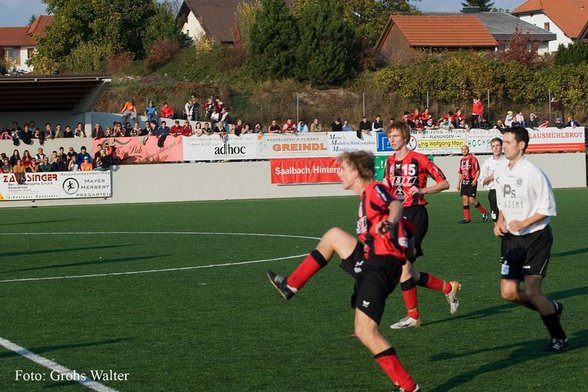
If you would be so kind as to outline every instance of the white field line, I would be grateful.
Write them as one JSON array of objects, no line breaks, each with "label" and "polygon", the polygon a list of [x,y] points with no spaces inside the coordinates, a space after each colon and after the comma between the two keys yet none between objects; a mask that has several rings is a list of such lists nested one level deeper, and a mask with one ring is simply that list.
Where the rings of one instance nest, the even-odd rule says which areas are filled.
[{"label": "white field line", "polygon": [[80,374],[61,365],[53,361],[38,355],[10,341],[0,337],[0,346],[44,367],[52,371],[60,374],[60,379],[71,380],[76,382],[92,390],[99,392],[118,392],[116,390],[106,386],[86,376],[83,380]]},{"label": "white field line", "polygon": [[[286,260],[306,256],[306,253],[303,254],[284,257],[228,263],[224,263],[196,266],[133,271],[77,275],[62,276],[25,278],[0,280],[0,283],[25,282],[54,280],[75,279],[117,276],[142,274],[181,271],[200,269],[237,266],[249,264],[263,263],[271,261]],[[55,233],[49,232],[39,233],[0,233],[0,236],[29,235],[63,235],[82,234],[86,235],[107,234],[159,234],[188,235],[224,235],[247,236],[275,237],[305,239],[319,240],[320,238],[305,236],[270,234],[246,233],[228,233],[206,232],[61,232]]]}]

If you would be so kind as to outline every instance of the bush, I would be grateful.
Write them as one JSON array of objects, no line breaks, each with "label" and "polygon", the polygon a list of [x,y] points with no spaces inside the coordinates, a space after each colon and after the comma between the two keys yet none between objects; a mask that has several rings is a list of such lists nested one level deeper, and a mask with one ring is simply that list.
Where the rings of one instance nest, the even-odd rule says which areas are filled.
[{"label": "bush", "polygon": [[177,39],[163,38],[158,38],[152,46],[145,61],[147,66],[152,69],[155,69],[160,67],[167,63],[177,54],[180,49],[180,43]]},{"label": "bush", "polygon": [[109,57],[107,61],[107,72],[111,75],[118,75],[126,73],[130,70],[133,65],[133,55],[128,52],[117,54]]}]

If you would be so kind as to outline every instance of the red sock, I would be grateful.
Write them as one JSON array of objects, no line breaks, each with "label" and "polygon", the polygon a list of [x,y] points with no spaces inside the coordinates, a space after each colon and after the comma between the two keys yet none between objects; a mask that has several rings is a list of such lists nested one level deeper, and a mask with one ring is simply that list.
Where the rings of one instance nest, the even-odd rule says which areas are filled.
[{"label": "red sock", "polygon": [[418,283],[421,286],[447,294],[453,289],[450,283],[446,281],[428,273],[424,272],[420,272],[420,279]]},{"label": "red sock", "polygon": [[293,288],[298,289],[302,288],[307,281],[321,268],[325,266],[327,262],[322,254],[316,250],[313,250],[298,266],[288,277],[287,280],[287,285]]},{"label": "red sock", "polygon": [[413,278],[401,283],[402,294],[405,304],[407,311],[407,315],[412,318],[418,320],[420,316],[419,316],[417,296],[417,292],[416,285]]},{"label": "red sock", "polygon": [[478,202],[475,206],[481,214],[487,214],[487,210],[482,206],[480,202]]},{"label": "red sock", "polygon": [[468,204],[467,206],[463,206],[463,211],[464,219],[469,221],[470,219],[471,221],[470,214],[470,209]]},{"label": "red sock", "polygon": [[412,378],[402,365],[396,355],[395,351],[392,347],[383,352],[374,356],[375,359],[389,377],[395,384],[408,391],[412,391],[416,388],[416,384]]}]

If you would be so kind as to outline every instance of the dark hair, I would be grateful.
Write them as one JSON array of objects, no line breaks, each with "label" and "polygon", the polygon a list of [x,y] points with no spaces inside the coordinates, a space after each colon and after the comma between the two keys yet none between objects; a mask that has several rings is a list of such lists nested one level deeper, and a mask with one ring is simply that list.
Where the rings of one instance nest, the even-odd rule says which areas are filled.
[{"label": "dark hair", "polygon": [[508,128],[502,131],[503,134],[508,133],[512,133],[517,143],[522,142],[524,142],[524,146],[523,151],[526,151],[527,148],[529,143],[529,134],[526,128],[525,128],[521,126],[515,126],[511,128]]},{"label": "dark hair", "polygon": [[375,158],[374,154],[372,152],[360,150],[361,151],[346,152],[341,153],[338,158],[338,162],[346,162],[356,170],[361,178],[368,181],[372,180],[374,176]]},{"label": "dark hair", "polygon": [[501,138],[497,137],[496,137],[492,139],[490,143],[491,145],[495,142],[499,142],[502,147],[503,142]]}]

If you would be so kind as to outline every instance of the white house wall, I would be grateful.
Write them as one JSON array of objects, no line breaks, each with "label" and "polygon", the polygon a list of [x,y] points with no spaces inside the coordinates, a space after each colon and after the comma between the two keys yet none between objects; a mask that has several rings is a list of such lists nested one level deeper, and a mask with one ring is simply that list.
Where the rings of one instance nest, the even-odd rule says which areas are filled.
[{"label": "white house wall", "polygon": [[196,42],[200,40],[205,34],[205,32],[201,24],[196,17],[193,12],[190,12],[188,16],[187,21],[182,28],[182,32],[190,37]]},{"label": "white house wall", "polygon": [[[548,53],[556,52],[560,44],[564,44],[565,47],[574,42],[564,34],[565,33],[550,19],[544,14],[535,14],[533,15],[524,15],[519,17],[521,20],[534,25],[538,27],[543,29],[545,23],[549,23],[550,27],[549,31],[556,34],[556,40],[549,41],[548,46]],[[538,53],[542,54],[541,52]]]}]

